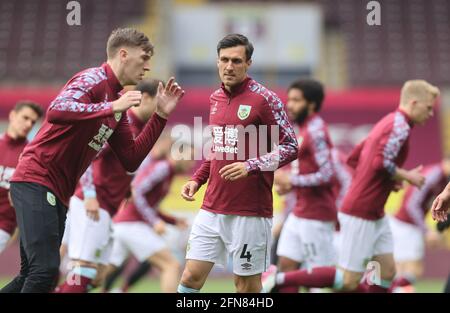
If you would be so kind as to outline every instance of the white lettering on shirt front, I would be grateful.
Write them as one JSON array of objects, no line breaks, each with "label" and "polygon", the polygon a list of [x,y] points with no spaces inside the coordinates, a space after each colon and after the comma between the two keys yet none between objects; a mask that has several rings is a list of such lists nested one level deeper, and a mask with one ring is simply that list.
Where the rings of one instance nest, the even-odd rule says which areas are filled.
[{"label": "white lettering on shirt front", "polygon": [[96,151],[99,152],[105,143],[113,133],[113,129],[109,128],[106,124],[102,124],[99,130],[97,135],[95,135],[88,145]]}]

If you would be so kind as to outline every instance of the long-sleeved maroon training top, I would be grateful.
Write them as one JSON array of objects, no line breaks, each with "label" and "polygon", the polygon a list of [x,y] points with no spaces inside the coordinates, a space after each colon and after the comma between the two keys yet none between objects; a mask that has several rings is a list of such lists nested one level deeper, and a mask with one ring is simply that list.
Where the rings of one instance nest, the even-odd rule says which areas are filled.
[{"label": "long-sleeved maroon training top", "polygon": [[[273,176],[273,171],[297,158],[298,146],[294,131],[285,113],[283,104],[277,95],[251,78],[248,77],[230,93],[225,89],[224,85],[210,96],[210,114],[209,123],[212,128],[213,141],[211,154],[191,178],[201,186],[208,180],[208,185],[203,203],[202,208],[215,213],[245,216],[273,217],[273,200],[272,196]],[[239,161],[245,162],[249,175],[244,178],[233,181],[228,181],[221,178],[219,171],[223,166]],[[270,145],[276,141],[279,141],[275,148]]]},{"label": "long-sleeved maroon training top", "polygon": [[154,113],[140,135],[135,139],[130,129],[126,113],[113,113],[112,102],[119,98],[118,94],[123,88],[109,65],[105,63],[99,67],[88,69],[78,73],[70,79],[50,106],[42,126],[33,141],[25,148],[11,182],[32,182],[48,187],[66,207],[81,176],[107,141],[126,170],[132,172],[136,170],[147,155],[160,135],[167,121]]}]

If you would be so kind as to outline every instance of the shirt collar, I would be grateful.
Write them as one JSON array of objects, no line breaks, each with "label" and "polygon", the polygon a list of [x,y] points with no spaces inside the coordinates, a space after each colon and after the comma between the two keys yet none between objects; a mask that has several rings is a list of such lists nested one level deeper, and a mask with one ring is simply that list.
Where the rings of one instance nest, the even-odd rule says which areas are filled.
[{"label": "shirt collar", "polygon": [[410,127],[413,127],[414,125],[414,123],[407,113],[401,108],[398,108],[397,111],[401,113],[405,118]]},{"label": "shirt collar", "polygon": [[235,96],[243,92],[246,88],[251,80],[252,80],[251,77],[247,76],[241,83],[233,87],[231,93],[226,89],[224,84],[222,82],[221,87],[221,88],[225,94],[229,95],[230,96]]}]

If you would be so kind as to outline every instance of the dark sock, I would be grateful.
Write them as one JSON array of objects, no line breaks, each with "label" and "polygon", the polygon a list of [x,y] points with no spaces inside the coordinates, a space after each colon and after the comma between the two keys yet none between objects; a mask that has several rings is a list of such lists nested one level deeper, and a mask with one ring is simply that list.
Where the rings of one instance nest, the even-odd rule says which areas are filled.
[{"label": "dark sock", "polygon": [[125,292],[132,286],[138,282],[141,278],[145,276],[150,269],[151,268],[151,264],[146,261],[142,261],[139,265],[133,272],[129,277],[126,282],[122,289]]},{"label": "dark sock", "polygon": [[123,263],[123,264],[114,271],[108,275],[105,279],[105,283],[103,288],[103,292],[109,292],[111,289],[114,283],[124,270],[126,265],[126,262]]}]

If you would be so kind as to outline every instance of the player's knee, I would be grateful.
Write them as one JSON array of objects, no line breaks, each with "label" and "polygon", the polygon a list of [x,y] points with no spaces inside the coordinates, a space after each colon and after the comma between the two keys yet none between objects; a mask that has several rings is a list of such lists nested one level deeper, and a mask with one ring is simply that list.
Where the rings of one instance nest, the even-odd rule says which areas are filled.
[{"label": "player's knee", "polygon": [[162,269],[164,271],[173,271],[180,272],[181,270],[181,265],[179,261],[178,261],[174,258],[170,258],[165,262],[164,263]]}]

